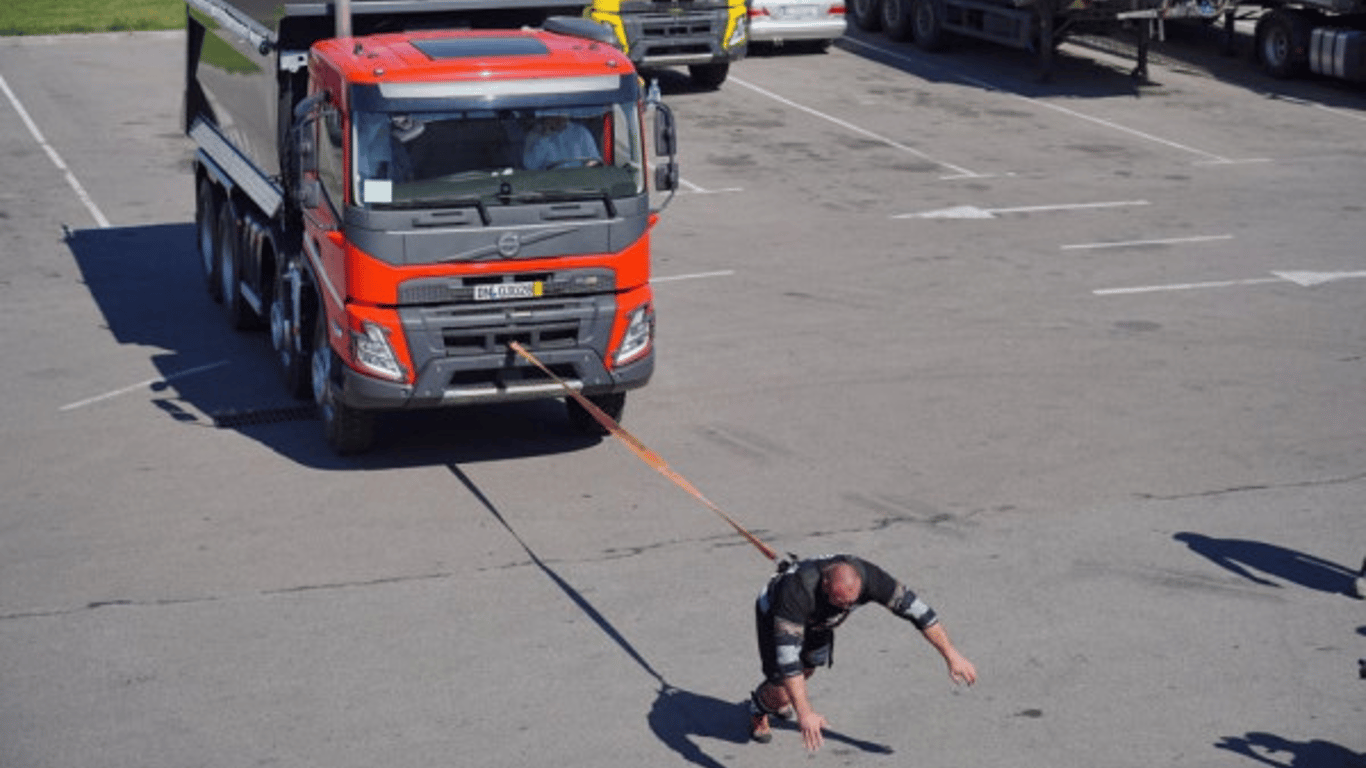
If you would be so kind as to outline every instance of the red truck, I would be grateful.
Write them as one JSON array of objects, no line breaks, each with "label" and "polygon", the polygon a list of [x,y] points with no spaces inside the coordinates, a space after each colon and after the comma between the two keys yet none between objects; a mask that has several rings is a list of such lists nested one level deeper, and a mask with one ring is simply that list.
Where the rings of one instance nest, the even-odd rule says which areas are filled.
[{"label": "red truck", "polygon": [[[515,340],[610,416],[621,417],[627,391],[645,385],[653,373],[655,316],[650,284],[650,232],[658,217],[649,200],[645,126],[653,125],[655,189],[673,190],[678,179],[672,114],[656,98],[647,102],[642,80],[608,29],[582,18],[549,16],[555,6],[482,5],[483,0],[382,0],[332,4],[254,0],[188,0],[185,130],[194,141],[197,243],[207,289],[235,328],[267,327],[286,386],[295,396],[315,399],[328,443],[341,454],[370,449],[377,416],[386,411],[557,397],[564,391],[508,349]],[[568,419],[583,431],[600,427],[570,398]]]}]

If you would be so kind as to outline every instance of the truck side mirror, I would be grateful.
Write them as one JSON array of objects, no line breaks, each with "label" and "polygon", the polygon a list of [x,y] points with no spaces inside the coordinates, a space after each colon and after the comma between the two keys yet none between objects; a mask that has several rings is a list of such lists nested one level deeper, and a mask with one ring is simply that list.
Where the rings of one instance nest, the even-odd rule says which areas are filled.
[{"label": "truck side mirror", "polygon": [[310,116],[298,121],[292,129],[291,151],[294,155],[294,174],[293,183],[295,199],[302,208],[315,208],[320,201],[320,187],[317,177],[317,150],[315,134],[316,128],[316,118]]},{"label": "truck side mirror", "polygon": [[679,179],[679,169],[677,163],[671,160],[663,165],[659,165],[655,167],[655,186],[657,191],[670,191],[678,189]]},{"label": "truck side mirror", "polygon": [[655,154],[660,157],[670,157],[676,154],[677,148],[676,128],[674,118],[671,111],[666,105],[660,103],[655,105],[654,127],[655,143]]}]

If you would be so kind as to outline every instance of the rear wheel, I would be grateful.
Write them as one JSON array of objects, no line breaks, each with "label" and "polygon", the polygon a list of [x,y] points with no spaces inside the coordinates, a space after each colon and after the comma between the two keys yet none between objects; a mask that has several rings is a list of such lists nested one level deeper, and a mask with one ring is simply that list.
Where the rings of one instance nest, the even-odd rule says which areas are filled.
[{"label": "rear wheel", "polygon": [[221,290],[220,277],[217,270],[218,259],[216,254],[218,217],[217,202],[214,185],[207,179],[201,179],[196,190],[196,238],[200,264],[208,294],[216,302],[221,300]]},{"label": "rear wheel", "polygon": [[695,87],[706,90],[716,90],[722,85],[728,76],[729,62],[692,65],[688,67],[691,80]]},{"label": "rear wheel", "polygon": [[[582,434],[600,436],[609,434],[609,430],[601,424],[573,396],[565,400],[569,419],[575,431]],[[614,421],[619,423],[624,411],[626,392],[587,396],[587,400],[602,411]]]},{"label": "rear wheel", "polygon": [[1307,65],[1307,51],[1309,36],[1309,24],[1296,13],[1276,10],[1267,14],[1259,23],[1256,30],[1257,50],[1264,70],[1275,78],[1289,78],[1302,74]]},{"label": "rear wheel", "polygon": [[222,300],[230,327],[236,330],[244,330],[252,325],[252,311],[242,294],[239,276],[241,263],[241,241],[232,204],[226,201],[219,208],[216,253],[217,270],[220,278],[219,294]]},{"label": "rear wheel", "polygon": [[860,29],[866,31],[877,31],[881,26],[881,17],[880,0],[852,0],[848,8],[852,12],[854,24]]},{"label": "rear wheel", "polygon": [[277,275],[270,305],[269,320],[271,339],[286,390],[297,399],[306,399],[310,394],[310,360],[308,336],[302,332],[299,324],[306,321],[306,316],[302,311],[303,307],[296,307],[294,302],[302,300],[302,296],[296,297],[293,282]]},{"label": "rear wheel", "polygon": [[312,389],[327,442],[335,452],[341,455],[361,453],[370,449],[374,442],[374,413],[349,407],[335,398],[332,385],[334,366],[337,362],[335,356],[328,343],[327,330],[329,324],[324,312],[320,309],[314,322],[313,345],[311,360]]},{"label": "rear wheel", "polygon": [[912,33],[911,16],[911,0],[882,0],[881,5],[882,12],[881,16],[884,33],[890,38],[897,41],[903,41],[909,39]]},{"label": "rear wheel", "polygon": [[932,52],[941,50],[947,45],[947,34],[943,28],[943,5],[937,0],[911,0],[911,22],[915,44],[924,50]]}]

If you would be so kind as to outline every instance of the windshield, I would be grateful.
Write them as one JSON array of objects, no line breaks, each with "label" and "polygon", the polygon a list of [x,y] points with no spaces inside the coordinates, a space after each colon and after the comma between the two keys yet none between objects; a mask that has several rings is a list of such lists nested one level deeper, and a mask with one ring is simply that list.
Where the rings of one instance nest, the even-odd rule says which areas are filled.
[{"label": "windshield", "polygon": [[644,163],[637,106],[635,102],[540,109],[471,110],[444,112],[357,112],[355,116],[355,199],[368,208],[404,208],[507,205],[551,200],[621,198],[645,193]]}]

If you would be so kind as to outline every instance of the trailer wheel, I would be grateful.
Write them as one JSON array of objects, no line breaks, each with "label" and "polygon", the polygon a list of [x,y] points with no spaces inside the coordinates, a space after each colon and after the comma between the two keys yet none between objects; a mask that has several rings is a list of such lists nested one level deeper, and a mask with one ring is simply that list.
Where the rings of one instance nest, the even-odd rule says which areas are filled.
[{"label": "trailer wheel", "polygon": [[1264,70],[1274,78],[1291,78],[1303,73],[1307,65],[1307,51],[1310,34],[1309,23],[1298,14],[1281,10],[1274,10],[1264,16],[1259,22],[1256,28],[1257,51]]},{"label": "trailer wheel", "polygon": [[216,254],[217,271],[220,277],[220,293],[230,326],[235,330],[247,330],[252,324],[252,311],[243,297],[240,284],[242,239],[236,221],[234,208],[230,201],[225,201],[219,208]]},{"label": "trailer wheel", "polygon": [[888,37],[897,41],[904,41],[910,38],[912,34],[911,15],[911,0],[881,0],[881,15],[883,30]]},{"label": "trailer wheel", "polygon": [[[576,432],[586,435],[599,436],[608,435],[609,431],[600,424],[575,398],[570,397],[565,400],[568,416],[572,426]],[[587,399],[615,421],[619,423],[623,413],[626,399],[626,392],[587,396]]]},{"label": "trailer wheel", "polygon": [[314,325],[311,373],[313,394],[324,429],[325,438],[332,449],[340,455],[362,453],[370,449],[374,442],[374,413],[353,408],[337,401],[333,393],[332,384],[335,356],[328,342],[327,334],[328,322],[325,312],[320,307]]},{"label": "trailer wheel", "polygon": [[293,285],[281,275],[277,275],[269,311],[269,322],[272,346],[275,351],[285,387],[289,394],[296,399],[305,399],[311,394],[310,379],[311,357],[309,351],[309,337],[303,333],[299,325],[307,316],[302,312],[303,307],[295,308]]},{"label": "trailer wheel", "polygon": [[948,42],[948,35],[943,29],[944,11],[942,3],[937,0],[911,0],[911,20],[915,44],[923,50],[931,52],[943,50]]},{"label": "trailer wheel", "polygon": [[719,89],[728,76],[729,62],[721,62],[717,63],[689,65],[688,69],[692,83],[695,87],[705,90],[714,90]]},{"label": "trailer wheel", "polygon": [[866,31],[878,31],[881,27],[881,0],[851,0],[847,8],[852,11],[854,24],[860,29]]},{"label": "trailer wheel", "polygon": [[221,290],[220,279],[217,269],[217,257],[216,253],[217,235],[216,231],[218,215],[214,185],[206,178],[200,180],[196,193],[196,237],[200,263],[208,295],[216,302],[221,301]]}]

